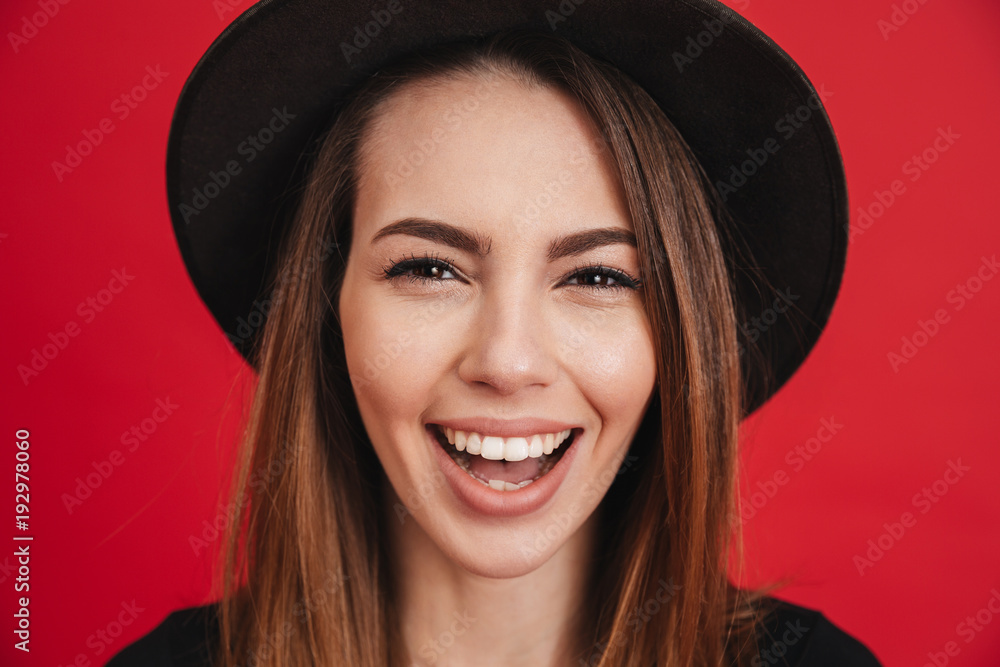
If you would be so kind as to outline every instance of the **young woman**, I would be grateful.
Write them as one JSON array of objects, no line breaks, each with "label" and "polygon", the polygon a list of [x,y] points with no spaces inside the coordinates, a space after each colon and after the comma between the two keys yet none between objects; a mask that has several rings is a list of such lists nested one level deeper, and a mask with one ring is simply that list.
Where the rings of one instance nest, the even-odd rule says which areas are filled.
[{"label": "young woman", "polygon": [[[353,40],[331,47],[359,13],[308,2],[264,2],[239,19],[212,48],[183,91],[171,137],[171,203],[182,251],[205,301],[260,374],[238,470],[220,603],[175,613],[110,664],[322,665],[878,665],[867,649],[816,612],[733,586],[727,573],[738,570],[737,432],[740,419],[801,363],[829,312],[842,269],[843,177],[827,119],[811,96],[799,97],[819,121],[799,143],[744,134],[720,112],[739,97],[729,91],[698,112],[685,114],[703,154],[698,156],[654,97],[611,61],[663,36],[645,8],[590,3],[552,11],[543,3],[517,9],[373,7]],[[701,27],[719,42],[655,67],[721,70],[711,59],[729,56],[757,30],[715,2],[658,6],[675,37]],[[196,106],[258,94],[289,96],[254,133],[226,149]],[[339,80],[320,80],[338,104],[296,85],[315,77],[319,52],[344,58]],[[746,326],[786,284],[800,298],[786,316],[748,332]],[[250,43],[267,52],[271,81],[235,76]],[[777,238],[818,238],[800,266]],[[279,252],[253,273],[226,258],[267,255],[267,238]],[[786,79],[795,64],[777,58],[778,75],[757,64],[758,84]],[[319,136],[295,122],[325,109],[331,120]],[[690,90],[736,85],[738,71],[724,81],[691,77]],[[302,155],[307,174],[282,202],[272,196],[299,179],[293,160]],[[739,155],[734,178],[726,179],[727,155]],[[633,55],[634,72],[649,77],[649,64]],[[782,270],[754,269],[761,255]],[[758,108],[757,129],[776,122]]]}]

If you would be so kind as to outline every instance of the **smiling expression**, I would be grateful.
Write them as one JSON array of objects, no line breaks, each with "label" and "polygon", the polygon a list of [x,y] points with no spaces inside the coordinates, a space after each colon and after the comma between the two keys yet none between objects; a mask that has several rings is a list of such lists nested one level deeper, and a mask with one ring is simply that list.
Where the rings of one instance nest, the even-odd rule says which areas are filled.
[{"label": "smiling expression", "polygon": [[490,576],[513,576],[533,570],[553,555],[595,510],[616,473],[650,403],[657,375],[652,332],[642,302],[639,259],[632,223],[617,174],[588,115],[570,96],[554,88],[529,87],[509,77],[459,75],[403,87],[387,99],[366,135],[353,218],[352,240],[338,306],[348,366],[363,423],[399,502],[401,521],[413,520],[444,554],[470,571]]}]

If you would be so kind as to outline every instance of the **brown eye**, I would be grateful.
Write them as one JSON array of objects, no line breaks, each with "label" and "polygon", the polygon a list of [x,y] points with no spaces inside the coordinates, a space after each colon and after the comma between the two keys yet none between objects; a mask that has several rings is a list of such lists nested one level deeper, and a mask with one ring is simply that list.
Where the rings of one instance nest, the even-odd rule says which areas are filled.
[{"label": "brown eye", "polygon": [[[383,272],[387,280],[392,280],[398,278],[407,278],[412,282],[416,281],[425,282],[440,282],[457,278],[455,270],[449,262],[436,257],[426,256],[421,258],[413,257],[396,262],[387,267],[383,267]],[[449,273],[453,274],[451,278],[444,277]]]},{"label": "brown eye", "polygon": [[419,274],[417,277],[428,278],[440,278],[445,272],[447,270],[437,265],[427,264],[418,266],[414,266],[411,270]]},{"label": "brown eye", "polygon": [[641,285],[640,281],[632,278],[622,271],[601,265],[578,268],[572,275],[569,280],[580,278],[579,282],[573,284],[600,290],[611,289],[638,289]]},{"label": "brown eye", "polygon": [[607,287],[617,286],[618,284],[615,278],[606,273],[590,272],[584,272],[576,275],[585,277],[581,283],[588,286]]}]

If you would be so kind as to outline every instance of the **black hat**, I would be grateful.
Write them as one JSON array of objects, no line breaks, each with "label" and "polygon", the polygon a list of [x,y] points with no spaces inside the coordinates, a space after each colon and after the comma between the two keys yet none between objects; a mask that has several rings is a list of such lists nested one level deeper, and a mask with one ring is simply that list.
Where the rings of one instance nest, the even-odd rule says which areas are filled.
[{"label": "black hat", "polygon": [[289,188],[305,172],[307,156],[350,89],[388,60],[419,48],[512,28],[534,29],[563,36],[591,55],[613,63],[639,83],[663,109],[693,151],[725,203],[737,236],[743,239],[769,289],[729,258],[742,319],[739,336],[743,349],[760,350],[764,363],[751,363],[751,354],[743,354],[750,410],[759,406],[799,368],[826,324],[840,285],[846,257],[848,212],[845,176],[836,138],[823,106],[823,98],[785,51],[740,15],[715,0],[433,0],[262,0],[245,11],[214,42],[188,77],[176,106],[168,139],[166,172],[169,207],[180,251],[198,293],[239,351],[249,359],[266,312],[267,290],[290,201]]}]

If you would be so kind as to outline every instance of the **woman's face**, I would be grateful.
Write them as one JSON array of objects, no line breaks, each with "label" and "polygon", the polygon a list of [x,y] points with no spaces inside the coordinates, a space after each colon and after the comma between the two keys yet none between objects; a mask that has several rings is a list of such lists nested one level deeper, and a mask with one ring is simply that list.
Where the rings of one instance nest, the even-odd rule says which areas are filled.
[{"label": "woman's face", "polygon": [[447,557],[472,572],[493,577],[515,576],[534,570],[552,556],[591,515],[618,472],[652,396],[656,372],[651,330],[635,281],[641,274],[633,227],[608,151],[582,108],[560,90],[530,88],[507,78],[462,78],[406,86],[391,97],[367,134],[354,214],[353,235],[339,306],[348,368],[365,428],[396,494],[393,520],[414,522]]}]

